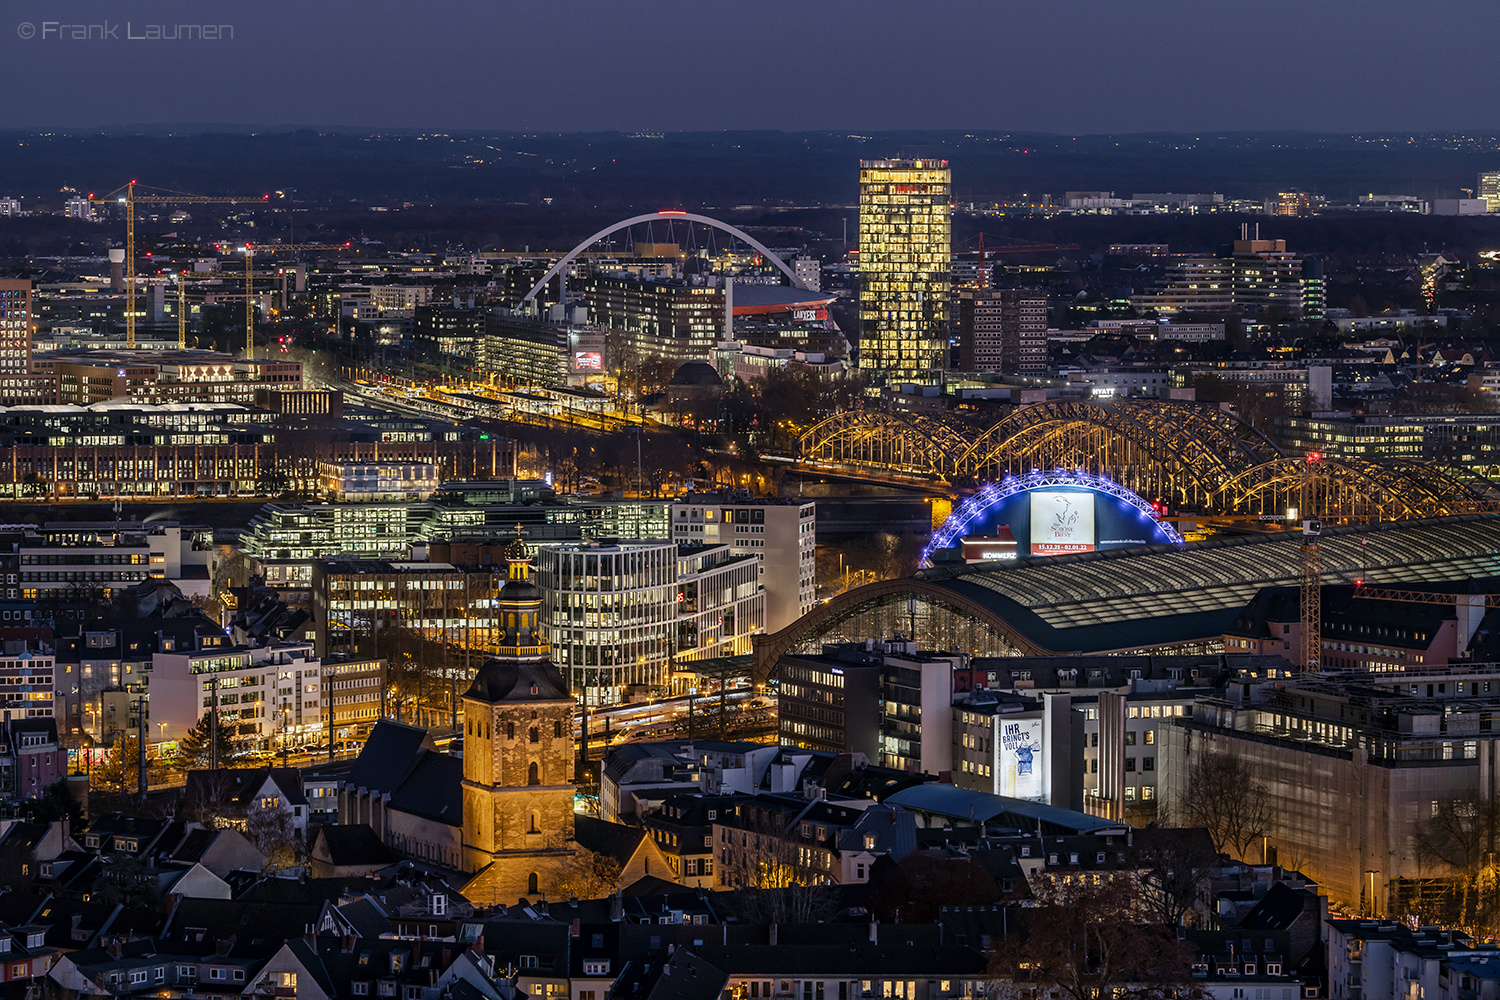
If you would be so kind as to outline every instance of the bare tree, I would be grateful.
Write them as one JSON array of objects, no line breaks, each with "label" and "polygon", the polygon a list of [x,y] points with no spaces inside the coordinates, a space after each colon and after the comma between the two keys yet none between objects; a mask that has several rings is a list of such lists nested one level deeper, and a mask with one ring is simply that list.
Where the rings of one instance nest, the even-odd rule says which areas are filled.
[{"label": "bare tree", "polygon": [[238,806],[233,801],[233,780],[221,769],[215,770],[196,771],[189,775],[188,787],[184,805],[184,818],[198,822],[208,829],[237,828],[243,830],[244,824],[238,817]]},{"label": "bare tree", "polygon": [[746,917],[780,924],[816,923],[831,917],[837,903],[828,873],[811,863],[821,856],[816,846],[800,843],[790,825],[795,819],[788,811],[746,803],[740,806],[740,824],[731,831],[731,846],[722,851],[721,880],[735,889]]},{"label": "bare tree", "polygon": [[1492,863],[1496,841],[1500,834],[1500,803],[1471,796],[1438,802],[1432,815],[1418,826],[1414,839],[1417,854],[1422,861],[1440,865],[1452,872],[1449,882],[1450,912],[1442,915],[1445,922],[1456,924],[1475,933],[1493,933],[1500,901],[1497,897]]},{"label": "bare tree", "polygon": [[1152,922],[1167,926],[1182,926],[1188,923],[1221,861],[1205,831],[1199,829],[1150,827],[1134,833],[1127,859],[1134,867],[1134,883],[1143,913]]},{"label": "bare tree", "polygon": [[286,867],[296,862],[297,848],[297,838],[290,809],[282,804],[275,807],[261,808],[252,808],[247,815],[245,833],[247,838],[267,858],[267,867]]},{"label": "bare tree", "polygon": [[579,849],[566,867],[553,879],[550,889],[555,898],[597,899],[607,896],[617,888],[621,872],[621,865],[616,859],[588,849]]},{"label": "bare tree", "polygon": [[1273,811],[1268,788],[1245,759],[1236,751],[1206,751],[1197,758],[1190,769],[1181,801],[1175,804],[1180,815],[1174,817],[1180,825],[1201,827],[1207,830],[1216,852],[1232,851],[1237,858],[1245,859],[1251,846],[1268,832],[1271,826]]},{"label": "bare tree", "polygon": [[1104,880],[1095,885],[1082,874],[1074,879],[1053,882],[1037,907],[1018,911],[1018,927],[995,941],[990,953],[990,972],[999,995],[1019,998],[1040,996],[1074,1000],[1096,1000],[1101,996],[1138,1000],[1194,1000],[1205,994],[1191,977],[1191,950],[1172,928],[1140,922],[1138,898],[1129,880]]}]

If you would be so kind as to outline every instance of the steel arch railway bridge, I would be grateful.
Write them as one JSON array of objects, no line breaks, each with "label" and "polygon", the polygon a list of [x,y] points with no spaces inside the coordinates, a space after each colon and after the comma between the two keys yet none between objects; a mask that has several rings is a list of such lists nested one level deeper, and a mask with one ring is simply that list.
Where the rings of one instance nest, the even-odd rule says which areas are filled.
[{"label": "steel arch railway bridge", "polygon": [[[929,478],[965,486],[1038,469],[1079,469],[1109,477],[1145,497],[1187,509],[1224,514],[1279,514],[1299,505],[1304,465],[1245,421],[1210,404],[1155,400],[1084,401],[1069,400],[1021,405],[988,428],[973,428],[926,415],[850,410],[825,419],[800,435],[798,460],[808,469],[861,474]],[[1485,481],[1462,481],[1440,466],[1415,460],[1357,461],[1325,458],[1320,465],[1317,508],[1324,519],[1400,519],[1497,510],[1500,503]]]}]

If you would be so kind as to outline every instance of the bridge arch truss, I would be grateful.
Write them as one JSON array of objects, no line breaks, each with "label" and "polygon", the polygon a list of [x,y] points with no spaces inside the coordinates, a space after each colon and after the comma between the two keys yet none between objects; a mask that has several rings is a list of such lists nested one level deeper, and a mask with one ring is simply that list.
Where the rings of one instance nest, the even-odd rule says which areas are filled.
[{"label": "bridge arch truss", "polygon": [[[1226,513],[1282,513],[1295,502],[1301,465],[1245,421],[1212,405],[1161,400],[1064,400],[1018,406],[991,427],[980,430],[922,415],[852,411],[833,415],[804,432],[799,443],[799,460],[808,465],[846,471],[928,477],[966,487],[1045,469],[1075,469],[1108,478],[1151,500],[1165,500],[1174,507]],[[1468,482],[1434,464],[1405,460],[1376,462],[1327,461],[1325,493],[1329,518],[1412,517],[1497,509],[1493,485],[1481,475]]]}]

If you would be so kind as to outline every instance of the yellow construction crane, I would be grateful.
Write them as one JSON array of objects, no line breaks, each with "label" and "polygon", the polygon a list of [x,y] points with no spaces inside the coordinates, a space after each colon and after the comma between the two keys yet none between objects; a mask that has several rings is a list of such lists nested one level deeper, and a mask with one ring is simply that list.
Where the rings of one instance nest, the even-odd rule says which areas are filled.
[{"label": "yellow construction crane", "polygon": [[248,243],[244,245],[245,263],[246,337],[246,359],[254,358],[254,343],[253,339],[254,321],[253,288],[254,275],[252,267],[252,259],[256,253],[295,252],[346,249],[352,246],[348,242],[341,244],[270,244],[254,245]]},{"label": "yellow construction crane", "polygon": [[1303,531],[1302,548],[1301,609],[1301,666],[1304,671],[1315,673],[1321,671],[1321,592],[1322,578],[1320,545],[1321,523],[1317,516],[1319,478],[1318,473],[1322,458],[1321,453],[1313,451],[1306,455],[1302,475],[1300,499]]},{"label": "yellow construction crane", "polygon": [[135,207],[136,203],[159,204],[173,203],[192,204],[241,204],[267,202],[270,195],[252,196],[203,196],[160,189],[159,193],[136,195],[137,181],[131,180],[120,188],[102,197],[89,194],[89,202],[97,204],[117,204],[125,206],[127,228],[125,256],[126,318],[126,335],[127,349],[135,348],[136,311],[135,306],[136,289],[135,278]]},{"label": "yellow construction crane", "polygon": [[178,318],[179,348],[183,350],[186,346],[186,305],[185,286],[186,272],[184,271],[178,274]]}]

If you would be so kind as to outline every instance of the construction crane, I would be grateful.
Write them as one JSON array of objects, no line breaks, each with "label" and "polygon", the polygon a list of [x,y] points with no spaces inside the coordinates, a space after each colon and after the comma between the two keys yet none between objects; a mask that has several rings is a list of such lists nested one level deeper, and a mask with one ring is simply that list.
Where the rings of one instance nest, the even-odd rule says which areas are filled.
[{"label": "construction crane", "polygon": [[1303,533],[1301,555],[1301,666],[1306,672],[1316,673],[1321,671],[1321,595],[1322,577],[1320,544],[1321,524],[1317,517],[1319,470],[1322,459],[1321,452],[1313,451],[1306,455],[1302,472],[1300,502]]},{"label": "construction crane", "polygon": [[1421,603],[1450,606],[1466,601],[1490,609],[1500,608],[1500,594],[1490,593],[1468,593],[1413,591],[1379,587],[1373,587],[1358,583],[1354,589],[1353,597],[1360,599],[1382,600],[1407,603]]},{"label": "construction crane", "polygon": [[186,303],[185,288],[186,271],[179,272],[177,284],[178,288],[178,343],[179,349],[186,349]]},{"label": "construction crane", "polygon": [[347,242],[342,244],[264,244],[259,246],[248,243],[244,245],[245,263],[246,339],[246,359],[254,358],[254,342],[253,338],[254,320],[253,288],[254,276],[252,263],[255,253],[296,252],[346,249],[351,247],[351,243]]},{"label": "construction crane", "polygon": [[270,194],[258,196],[203,196],[160,189],[161,193],[136,195],[137,180],[133,180],[101,198],[90,193],[89,202],[97,204],[121,204],[125,206],[127,228],[125,262],[126,312],[126,343],[128,349],[134,349],[136,342],[135,329],[136,325],[135,242],[135,207],[136,203],[159,204],[173,203],[194,204],[238,204],[267,202]]},{"label": "construction crane", "polygon": [[[1070,251],[1081,249],[1079,244],[1071,243],[1030,243],[992,234],[978,233],[979,261],[982,267],[987,254],[999,254]],[[986,236],[1001,242],[986,246],[984,240]]]}]

